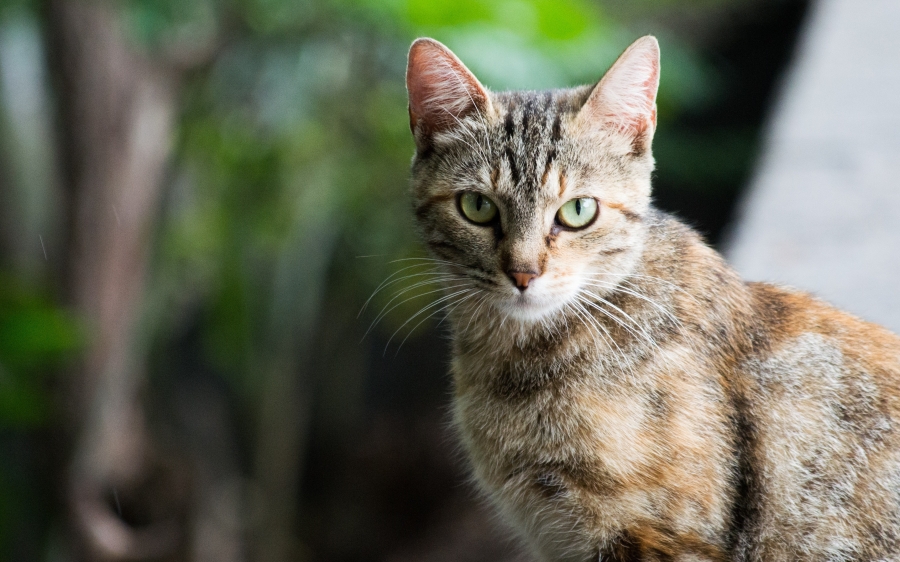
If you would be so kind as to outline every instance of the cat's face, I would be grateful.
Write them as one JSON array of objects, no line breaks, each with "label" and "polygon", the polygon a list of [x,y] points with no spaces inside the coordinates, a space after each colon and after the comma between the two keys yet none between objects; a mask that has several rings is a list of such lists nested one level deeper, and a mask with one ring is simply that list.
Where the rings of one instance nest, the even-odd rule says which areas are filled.
[{"label": "cat's face", "polygon": [[655,38],[643,38],[628,48],[597,86],[544,92],[489,93],[451,52],[433,40],[418,40],[411,49],[407,81],[410,97],[410,123],[418,148],[413,164],[413,192],[416,218],[429,248],[453,273],[447,287],[477,287],[486,302],[507,315],[525,321],[539,321],[583,297],[585,292],[605,294],[633,269],[642,248],[645,213],[649,205],[650,177],[653,166],[650,145],[655,124],[655,98],[658,81],[659,53]]}]

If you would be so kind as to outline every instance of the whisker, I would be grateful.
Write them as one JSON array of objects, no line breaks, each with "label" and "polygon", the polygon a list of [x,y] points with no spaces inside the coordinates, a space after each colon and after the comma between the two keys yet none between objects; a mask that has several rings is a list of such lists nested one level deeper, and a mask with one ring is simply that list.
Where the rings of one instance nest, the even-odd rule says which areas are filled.
[{"label": "whisker", "polygon": [[390,337],[385,347],[384,353],[386,354],[387,349],[394,336],[404,327],[410,322],[424,312],[445,301],[461,294],[464,294],[472,290],[467,288],[447,295],[422,308],[400,326]]},{"label": "whisker", "polygon": [[389,261],[388,263],[395,263],[407,261],[419,261],[423,262],[436,263],[453,266],[461,266],[458,263],[447,260],[443,260],[435,258],[425,257],[409,257],[405,258],[400,258]]},{"label": "whisker", "polygon": [[628,283],[634,286],[629,279],[642,279],[650,281],[654,281],[668,286],[673,289],[683,294],[698,303],[703,302],[682,287],[668,280],[655,276],[631,273],[626,274],[604,271],[596,271],[588,275],[599,275],[623,277],[621,283]]},{"label": "whisker", "polygon": [[439,274],[416,282],[411,285],[404,287],[402,287],[394,292],[393,297],[388,303],[388,304],[401,295],[413,289],[423,286],[435,284],[447,281],[460,280],[458,281],[468,280],[464,277],[451,274]]},{"label": "whisker", "polygon": [[454,289],[468,284],[463,284],[440,288],[417,294],[401,301],[389,308],[387,308],[391,303],[405,293],[421,285],[433,282],[433,280],[429,280],[425,282],[420,282],[410,287],[405,289],[399,293],[386,304],[381,313],[373,320],[362,339],[364,340],[365,338],[377,324],[381,320],[394,309],[411,300],[448,289]]},{"label": "whisker", "polygon": [[[620,308],[607,300],[597,295],[591,294],[590,296],[597,299],[605,304],[609,306],[622,315],[637,329],[640,330],[647,342],[657,348],[657,345],[655,341],[638,322]],[[614,319],[619,324],[630,331],[633,335],[637,336],[620,318],[614,317],[596,303],[590,303],[591,305],[595,305],[600,311]],[[589,295],[581,290],[580,294]]]},{"label": "whisker", "polygon": [[467,335],[472,322],[488,299],[489,295],[485,293],[480,297],[478,305],[475,310],[470,316],[469,321],[461,334],[461,336]]},{"label": "whisker", "polygon": [[427,272],[421,272],[403,276],[397,279],[391,280],[392,278],[406,270],[417,267],[422,267],[427,264],[418,264],[405,267],[392,274],[379,284],[370,296],[365,302],[358,314],[357,319],[362,314],[376,294],[388,286],[393,284],[413,277],[430,274],[437,275],[445,274],[445,272],[441,272],[434,269]]},{"label": "whisker", "polygon": [[634,328],[620,318],[605,309],[597,303],[590,301],[579,296],[578,299],[591,308],[598,311],[611,320],[617,325],[621,327],[634,337],[645,342],[653,348],[658,349],[658,346],[651,336],[647,334],[637,324]]},{"label": "whisker", "polygon": [[[455,306],[454,308],[449,311],[438,323],[437,326],[440,326],[449,316],[456,308]],[[476,296],[484,291],[480,289],[476,289],[476,292],[470,296]],[[463,299],[460,303],[460,304],[466,300],[467,299]],[[413,332],[415,329],[418,325],[413,328]]]},{"label": "whisker", "polygon": [[[671,362],[665,355],[662,348],[640,323],[635,320],[626,313],[608,301],[596,295],[591,295],[617,310],[628,318],[640,332],[647,344],[651,346],[654,350],[656,357],[662,360],[666,366],[671,368],[675,366]],[[592,306],[612,319],[636,337],[639,335],[635,332],[619,319],[614,317],[596,303],[588,303]]]},{"label": "whisker", "polygon": [[[450,306],[454,306],[437,325],[439,326],[443,320],[464,302],[481,292],[479,291],[462,297],[455,302],[452,302],[444,306],[433,312],[418,322],[409,332],[398,347],[395,356],[397,355],[405,342],[416,329],[423,323]],[[388,344],[391,343],[389,339]]]},{"label": "whisker", "polygon": [[502,329],[502,328],[509,316],[511,311],[507,310],[498,328],[498,330]]},{"label": "whisker", "polygon": [[621,350],[607,329],[598,322],[580,303],[572,302],[570,304],[574,313],[586,323],[590,327],[603,331],[602,335],[598,331],[594,333],[602,336],[604,341],[611,343],[614,346],[622,353]]},{"label": "whisker", "polygon": [[675,323],[679,325],[681,324],[680,320],[670,311],[655,301],[644,295],[633,290],[621,287],[621,285],[617,285],[610,283],[595,280],[594,283],[587,283],[585,285],[611,289],[614,292],[621,292],[636,297],[649,303]]},{"label": "whisker", "polygon": [[[591,331],[594,335],[594,340],[596,345],[596,336],[599,335],[606,341],[610,343],[616,348],[623,360],[626,358],[626,355],[606,328],[601,324],[586,310],[582,304],[578,303],[572,302],[572,310],[581,318],[587,320],[586,325],[593,329]],[[633,366],[629,365],[624,369],[628,374],[633,384],[636,384],[636,377]],[[598,331],[602,329],[603,335]]]},{"label": "whisker", "polygon": [[[617,350],[624,361],[627,356],[612,336],[610,332],[592,315],[585,309],[583,304],[578,304],[578,306],[588,318],[592,320],[592,325],[601,328],[605,335],[604,340],[608,340]],[[633,365],[627,364],[623,369],[629,376],[633,384],[636,384],[636,380],[637,380]],[[620,362],[619,364],[620,368],[622,365]]]},{"label": "whisker", "polygon": [[[666,316],[677,325],[681,325],[680,320],[669,310],[646,295],[636,290],[629,289],[623,286],[624,282],[632,285],[627,278],[622,280],[619,284],[594,278],[598,275],[616,275],[612,273],[602,272],[593,272],[595,273],[580,276],[581,281],[591,280],[595,284],[585,283],[585,284],[602,288],[612,289],[615,292],[621,292],[643,300],[650,304]],[[683,292],[687,295],[693,297],[688,293],[676,285],[668,281],[651,276],[632,274],[633,277],[639,277],[659,281],[667,284],[671,287]]]}]

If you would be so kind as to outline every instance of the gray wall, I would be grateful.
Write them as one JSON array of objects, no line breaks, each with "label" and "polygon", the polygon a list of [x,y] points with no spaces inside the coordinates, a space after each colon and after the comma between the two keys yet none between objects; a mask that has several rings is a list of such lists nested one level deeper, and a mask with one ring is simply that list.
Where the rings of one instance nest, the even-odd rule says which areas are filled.
[{"label": "gray wall", "polygon": [[769,124],[768,137],[759,165],[727,245],[727,257],[746,279],[779,282],[807,290],[851,312],[900,332],[900,0],[819,0],[812,6],[808,22]]}]

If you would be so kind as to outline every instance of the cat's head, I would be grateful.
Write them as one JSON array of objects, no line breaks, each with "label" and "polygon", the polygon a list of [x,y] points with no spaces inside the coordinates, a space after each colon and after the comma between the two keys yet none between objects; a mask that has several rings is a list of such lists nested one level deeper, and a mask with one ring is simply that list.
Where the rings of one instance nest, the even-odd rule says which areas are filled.
[{"label": "cat's head", "polygon": [[477,288],[495,308],[523,321],[542,320],[586,292],[605,294],[635,268],[642,249],[653,165],[651,142],[656,123],[656,97],[659,75],[659,48],[656,39],[648,35],[630,46],[596,85],[542,92],[520,91],[497,93],[488,91],[451,51],[433,39],[418,39],[410,49],[407,76],[410,123],[417,147],[412,167],[412,185],[416,217],[427,246],[463,281]]}]

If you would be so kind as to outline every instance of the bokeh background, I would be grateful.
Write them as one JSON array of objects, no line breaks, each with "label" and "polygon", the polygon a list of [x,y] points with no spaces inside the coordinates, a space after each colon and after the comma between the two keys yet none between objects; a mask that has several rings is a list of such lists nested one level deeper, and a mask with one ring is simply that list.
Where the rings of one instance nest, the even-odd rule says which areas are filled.
[{"label": "bokeh background", "polygon": [[436,287],[396,275],[423,253],[415,237],[405,189],[413,144],[408,131],[404,77],[406,51],[412,39],[426,34],[444,42],[492,89],[561,87],[596,81],[632,39],[649,32],[659,37],[663,54],[654,198],[719,244],[760,153],[763,126],[807,12],[806,0],[453,0],[3,0],[0,4],[0,560],[21,561],[500,561],[529,560],[467,482],[466,468],[448,423],[447,340],[434,299]]}]

